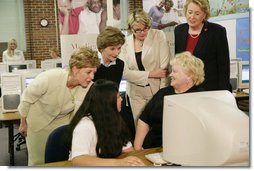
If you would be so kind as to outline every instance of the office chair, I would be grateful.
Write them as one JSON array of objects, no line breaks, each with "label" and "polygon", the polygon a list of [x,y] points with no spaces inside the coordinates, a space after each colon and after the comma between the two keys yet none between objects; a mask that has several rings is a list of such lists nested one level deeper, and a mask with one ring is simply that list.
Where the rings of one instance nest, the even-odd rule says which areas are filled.
[{"label": "office chair", "polygon": [[69,156],[69,150],[70,150],[65,143],[63,138],[63,134],[65,131],[68,125],[64,125],[62,126],[61,126],[52,131],[47,140],[45,151],[45,163],[55,162],[60,161],[68,160]]}]

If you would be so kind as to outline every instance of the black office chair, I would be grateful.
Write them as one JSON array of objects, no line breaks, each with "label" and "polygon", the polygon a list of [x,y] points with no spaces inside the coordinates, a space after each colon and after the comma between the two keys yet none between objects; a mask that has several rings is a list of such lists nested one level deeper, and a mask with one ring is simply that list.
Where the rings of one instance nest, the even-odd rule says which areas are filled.
[{"label": "black office chair", "polygon": [[45,163],[55,162],[60,161],[68,160],[69,156],[69,150],[70,150],[65,143],[63,136],[66,129],[68,125],[65,125],[61,126],[52,131],[47,140],[45,152]]}]

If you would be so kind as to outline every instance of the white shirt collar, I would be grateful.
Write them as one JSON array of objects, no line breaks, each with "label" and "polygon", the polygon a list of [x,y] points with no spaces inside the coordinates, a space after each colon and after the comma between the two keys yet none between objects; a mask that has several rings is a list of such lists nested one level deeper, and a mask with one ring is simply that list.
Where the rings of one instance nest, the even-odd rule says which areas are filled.
[{"label": "white shirt collar", "polygon": [[116,61],[112,61],[111,63],[107,64],[105,64],[101,53],[99,52],[98,51],[98,56],[101,61],[101,64],[106,67],[110,67],[112,65],[116,65]]}]

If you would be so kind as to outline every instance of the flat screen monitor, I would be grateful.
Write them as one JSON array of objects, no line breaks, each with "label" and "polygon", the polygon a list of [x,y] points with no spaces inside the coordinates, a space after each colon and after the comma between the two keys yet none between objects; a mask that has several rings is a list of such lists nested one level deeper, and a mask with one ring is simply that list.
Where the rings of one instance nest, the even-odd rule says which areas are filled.
[{"label": "flat screen monitor", "polygon": [[37,68],[36,64],[36,60],[25,60],[24,62],[28,64],[28,69],[36,69]]},{"label": "flat screen monitor", "polygon": [[238,76],[239,74],[238,81],[238,88],[240,89],[244,89],[249,88],[249,84],[250,80],[249,82],[250,72],[250,66],[249,61],[239,61],[238,64],[238,74],[239,72]]},{"label": "flat screen monitor", "polygon": [[38,68],[36,69],[31,69],[19,70],[15,70],[14,73],[17,73],[21,75],[22,81],[22,93],[25,89],[26,88],[27,88],[36,77],[38,75],[42,72],[43,72],[43,70]]},{"label": "flat screen monitor", "polygon": [[26,63],[18,63],[12,62],[14,63],[11,62],[9,63],[7,63],[7,68],[8,72],[12,72],[14,70],[28,69],[28,64]]},{"label": "flat screen monitor", "polygon": [[62,63],[61,62],[57,62],[56,64],[56,68],[62,68]]},{"label": "flat screen monitor", "polygon": [[46,59],[48,60],[41,61],[41,67],[43,70],[43,71],[55,68],[62,68],[62,66],[61,59]]},{"label": "flat screen monitor", "polygon": [[193,93],[189,93],[167,96],[164,97],[163,117],[163,159],[169,162],[186,166],[214,166],[233,165],[244,166],[249,165],[249,117],[245,113],[238,109],[235,98],[229,91],[222,90],[220,91],[208,91]]},{"label": "flat screen monitor", "polygon": [[24,88],[27,88],[35,78],[36,77],[29,77],[29,76],[25,78],[24,81],[25,85],[24,83]]}]

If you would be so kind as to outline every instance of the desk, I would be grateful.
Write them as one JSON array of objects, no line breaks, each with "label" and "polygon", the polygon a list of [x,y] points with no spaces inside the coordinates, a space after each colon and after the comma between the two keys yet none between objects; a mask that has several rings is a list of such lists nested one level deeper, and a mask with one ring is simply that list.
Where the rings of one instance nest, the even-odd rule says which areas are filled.
[{"label": "desk", "polygon": [[239,109],[244,111],[248,111],[249,113],[249,94],[246,93],[242,91],[236,91],[238,92],[234,92],[233,95],[234,95]]},{"label": "desk", "polygon": [[242,91],[236,91],[238,92],[233,92],[234,97],[238,100],[241,99],[249,99],[249,94],[246,93]]},{"label": "desk", "polygon": [[8,151],[10,154],[10,165],[13,166],[14,166],[14,134],[13,125],[14,123],[18,123],[19,122],[21,117],[19,113],[18,112],[2,113],[2,111],[0,111],[0,121],[4,123],[8,126],[8,130],[9,144],[9,151]]},{"label": "desk", "polygon": [[[162,152],[162,148],[152,148],[150,149],[140,150],[136,151],[128,152],[122,154],[118,157],[119,159],[129,156],[134,156],[138,157],[143,161],[146,166],[153,166],[153,163],[152,163],[144,157],[148,154]],[[37,165],[35,166],[49,166],[54,167],[59,166],[61,167],[66,166],[68,167],[73,166],[71,161],[61,161],[59,162],[54,162],[45,164]]]}]

